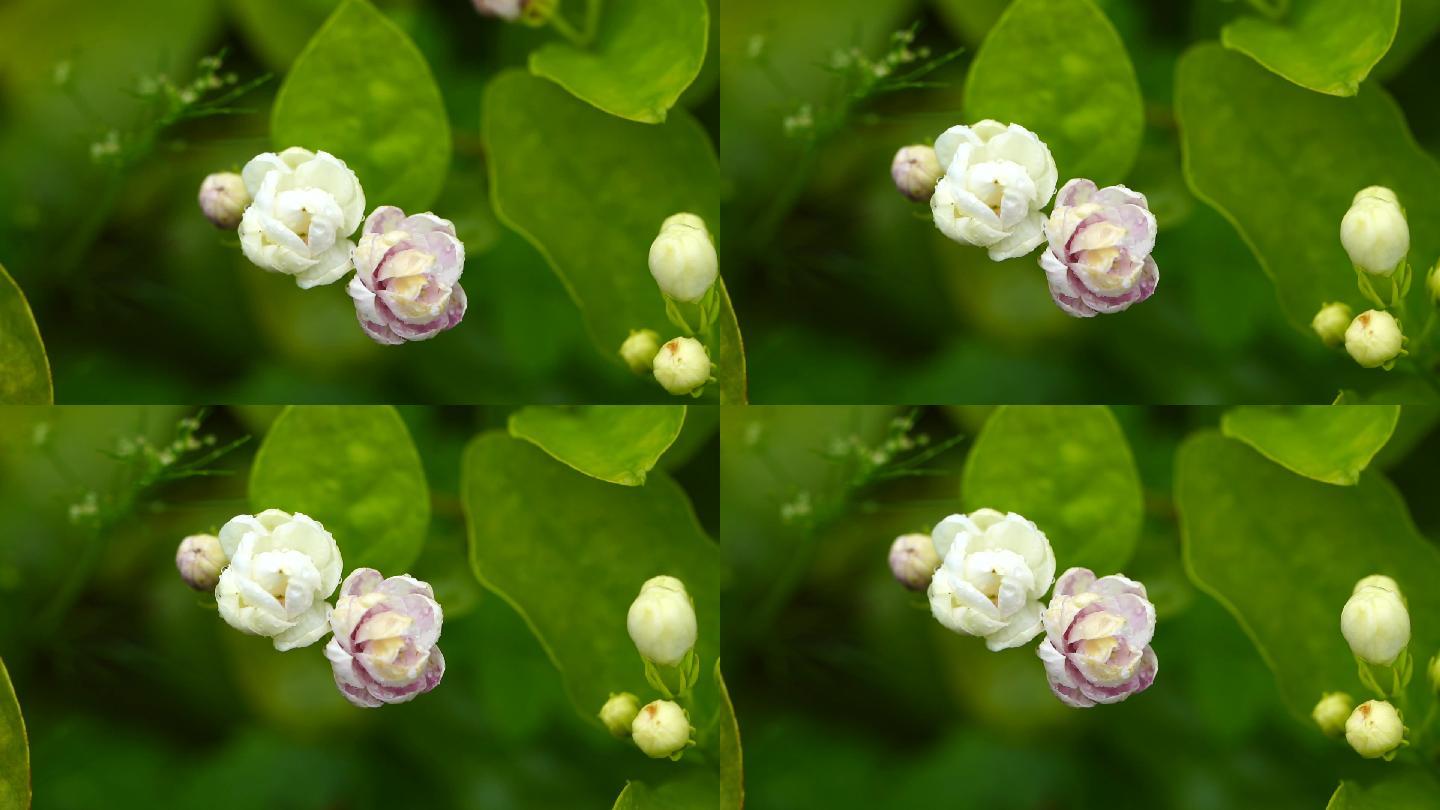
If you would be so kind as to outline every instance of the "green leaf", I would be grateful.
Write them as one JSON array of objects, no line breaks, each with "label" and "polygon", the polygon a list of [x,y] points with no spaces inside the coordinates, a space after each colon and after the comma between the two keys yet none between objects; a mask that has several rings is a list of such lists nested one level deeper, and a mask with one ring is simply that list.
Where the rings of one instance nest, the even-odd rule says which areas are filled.
[{"label": "green leaf", "polygon": [[716,805],[716,787],[714,774],[691,769],[686,775],[663,783],[656,787],[637,781],[628,782],[613,806],[613,810],[712,810]]},{"label": "green leaf", "polygon": [[971,122],[987,118],[1021,125],[1035,132],[1050,147],[1062,179],[1086,176],[1103,186],[1123,179],[1137,157],[1143,130],[1143,107],[1138,81],[1122,40],[1106,16],[1089,0],[1015,0],[988,34],[971,65],[965,88],[965,117]]},{"label": "green leaf", "polygon": [[413,213],[430,207],[444,184],[452,150],[450,130],[441,93],[422,54],[408,36],[366,0],[346,0],[330,17],[297,58],[278,93],[271,116],[271,137],[276,150],[294,146],[328,151],[345,161],[357,174],[366,193],[367,206],[394,205]]},{"label": "green leaf", "polygon": [[264,64],[277,71],[285,70],[303,50],[312,33],[317,30],[338,5],[337,0],[228,0],[227,7],[246,43]]},{"label": "green leaf", "polygon": [[1330,484],[1353,485],[1378,452],[1384,447],[1395,430],[1400,414],[1400,406],[1352,406],[1238,407],[1226,412],[1221,419],[1222,433],[1249,445],[1266,457],[1297,474]]},{"label": "green leaf", "polygon": [[0,404],[52,404],[53,394],[50,368],[38,328],[23,293],[2,265],[0,265]]},{"label": "green leaf", "polygon": [[741,810],[744,804],[743,759],[739,729],[731,699],[717,659],[714,676],[720,693],[720,780],[721,810]]},{"label": "green leaf", "polygon": [[[1308,332],[1310,320],[1324,303],[1343,300],[1360,312],[1369,308],[1357,291],[1353,267],[1339,240],[1339,223],[1358,190],[1377,183],[1395,189],[1412,223],[1440,221],[1440,168],[1415,142],[1398,107],[1381,88],[1366,84],[1354,98],[1337,98],[1306,91],[1264,70],[1246,57],[1212,44],[1194,47],[1181,59],[1177,73],[1176,110],[1181,126],[1186,174],[1194,193],[1223,214],[1243,236],[1278,289],[1283,308],[1294,324]],[[1440,229],[1413,227],[1411,256],[1423,262],[1440,253]],[[1423,284],[1414,284],[1410,301],[1428,308]]]},{"label": "green leaf", "polygon": [[961,499],[966,512],[987,508],[1015,512],[1034,522],[1049,537],[1061,571],[1074,566],[1087,567],[1102,575],[1119,572],[1130,559],[1141,529],[1143,502],[1140,482],[1128,442],[1113,414],[1106,407],[1002,406],[987,420],[967,458],[961,485]]},{"label": "green leaf", "polygon": [[[1178,451],[1175,490],[1185,561],[1191,579],[1235,615],[1277,677],[1286,704],[1297,716],[1306,718],[1323,691],[1339,691],[1363,695],[1354,658],[1339,630],[1339,613],[1360,578],[1377,572],[1397,579],[1413,616],[1440,616],[1440,593],[1431,586],[1440,576],[1440,552],[1417,532],[1399,492],[1378,473],[1366,472],[1354,487],[1336,487],[1300,477],[1267,460],[1245,445],[1208,430],[1190,437]],[[1419,620],[1413,624],[1411,646],[1419,667],[1440,644],[1440,624]],[[1416,689],[1428,692],[1426,679],[1417,676]]]},{"label": "green leaf", "polygon": [[[497,431],[477,436],[465,453],[461,492],[470,533],[472,567],[482,583],[510,603],[524,617],[559,670],[578,713],[599,731],[597,713],[611,692],[630,691],[650,701],[643,663],[626,630],[626,614],[643,581],[664,573],[682,579],[694,601],[699,627],[696,649],[702,667],[712,667],[719,653],[719,548],[700,528],[684,491],[671,478],[656,470],[645,487],[618,487],[580,473],[550,458],[542,450]],[[700,678],[689,710],[700,735],[718,705],[717,688],[712,678]]]},{"label": "green leaf", "polygon": [[701,71],[707,48],[709,14],[705,0],[609,0],[604,5],[594,43],[586,49],[562,40],[550,43],[532,53],[528,64],[533,75],[554,81],[580,99],[608,113],[642,123],[665,122],[669,110]]},{"label": "green leaf", "polygon": [[1368,786],[1349,780],[1342,782],[1326,806],[1326,810],[1423,810],[1440,806],[1440,785],[1433,776],[1417,768],[1399,768],[1392,766],[1384,779]]},{"label": "green leaf", "polygon": [[573,408],[564,406],[530,406],[515,412],[509,417],[508,428],[511,436],[531,442],[554,458],[591,477],[626,486],[642,486],[649,472],[678,437],[686,416],[685,406],[612,406],[598,405]]},{"label": "green leaf", "polygon": [[0,659],[0,807],[11,808],[26,808],[30,806],[31,794],[28,740],[22,714],[4,662]]},{"label": "green leaf", "polygon": [[[648,252],[664,218],[684,210],[701,216],[718,238],[720,170],[705,130],[683,109],[661,125],[642,125],[617,119],[579,102],[551,84],[513,70],[497,77],[486,90],[482,130],[490,161],[492,199],[499,219],[536,246],[559,276],[579,308],[598,349],[621,371],[618,349],[631,330],[650,328],[667,340],[679,331],[667,319],[663,299],[648,270]],[[742,402],[745,382],[742,340],[722,279],[718,361],[719,395],[724,402]]]},{"label": "green leaf", "polygon": [[343,555],[346,571],[370,566],[389,576],[405,573],[421,552],[430,521],[430,495],[420,457],[398,412],[391,406],[290,406],[274,421],[255,457],[249,483],[249,500],[255,511],[271,508],[301,512],[321,522],[334,536]]},{"label": "green leaf", "polygon": [[1269,70],[1302,87],[1334,96],[1352,96],[1390,47],[1395,37],[1400,17],[1401,0],[1294,0],[1283,20],[1250,15],[1241,16],[1224,27],[1220,38],[1224,46],[1248,55]]}]

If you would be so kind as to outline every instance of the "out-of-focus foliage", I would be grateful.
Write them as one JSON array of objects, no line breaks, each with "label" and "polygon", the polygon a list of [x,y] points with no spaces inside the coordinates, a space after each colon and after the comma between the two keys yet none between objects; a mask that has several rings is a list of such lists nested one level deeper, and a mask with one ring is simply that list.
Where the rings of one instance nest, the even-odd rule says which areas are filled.
[{"label": "out-of-focus foliage", "polygon": [[[1308,328],[1322,300],[1359,301],[1337,230],[1351,194],[1371,183],[1393,183],[1410,209],[1417,271],[1406,329],[1415,341],[1426,306],[1418,279],[1440,253],[1428,209],[1434,166],[1403,133],[1406,122],[1423,148],[1440,146],[1440,117],[1429,96],[1440,53],[1430,42],[1438,20],[1436,3],[1404,3],[1394,46],[1353,98],[1335,98],[1298,86],[1217,42],[1230,23],[1296,29],[1294,44],[1324,50],[1327,68],[1342,64],[1322,33],[1294,28],[1318,6],[1356,15],[1372,3],[1102,0],[962,0],[835,2],[730,0],[722,16],[722,159],[726,180],[726,277],[745,325],[753,402],[786,402],[1329,402],[1341,388],[1371,393],[1399,376],[1363,371],[1340,351],[1325,349]],[[1034,256],[999,264],[938,234],[924,205],[909,205],[895,192],[887,170],[898,147],[931,142],[949,126],[990,114],[1008,115],[1052,140],[1061,182],[1089,171],[1081,146],[1109,155],[1109,177],[1147,195],[1160,229],[1154,255],[1162,275],[1155,297],[1123,313],[1082,321],[1067,317],[1052,303]],[[928,78],[934,86],[855,101],[843,77],[855,54],[884,54],[889,33],[919,21],[916,47],[938,54],[964,48],[958,60]],[[1078,71],[1085,43],[1109,37],[1112,25],[1124,50],[1105,56],[1106,101],[1058,91]],[[826,119],[843,110],[846,125],[818,140],[804,123]],[[1024,36],[1078,15],[1098,22],[1066,27],[1064,38]],[[1099,106],[1112,111],[1109,128],[1087,137]],[[1276,23],[1260,13],[1259,4],[1288,10]],[[1128,62],[1140,87],[1139,110],[1128,87]],[[1416,387],[1407,399],[1433,399],[1432,392]]]},{"label": "out-of-focus foliage", "polygon": [[[464,449],[477,433],[504,429],[508,409],[400,409],[429,486],[430,522],[422,553],[402,571],[432,583],[446,616],[440,646],[448,667],[441,686],[410,703],[363,711],[340,697],[319,646],[278,654],[265,639],[243,636],[219,619],[210,596],[189,590],[176,574],[174,556],[180,537],[215,529],[234,515],[251,511],[246,482],[257,448],[270,455],[297,411],[254,408],[218,410],[202,423],[200,436],[215,435],[214,448],[248,435],[254,438],[210,466],[223,474],[177,479],[131,497],[141,447],[164,449],[183,410],[175,408],[10,408],[0,423],[0,559],[0,651],[19,695],[29,735],[37,807],[116,808],[392,807],[543,808],[608,807],[631,780],[658,786],[680,771],[709,779],[712,809],[718,758],[653,762],[573,709],[562,677],[520,614],[477,582],[469,566],[460,476]],[[715,421],[708,433],[664,482],[675,498],[694,502],[682,531],[717,533]],[[338,475],[347,463],[337,452],[310,446],[314,464]],[[718,614],[710,609],[707,645],[718,647]],[[529,447],[536,460],[579,479],[580,475]],[[635,489],[591,481],[622,495]],[[624,638],[623,606],[615,624]]]},{"label": "out-of-focus foliage", "polygon": [[[1231,807],[1320,808],[1336,791],[1354,806],[1429,806],[1439,794],[1424,769],[1437,729],[1424,726],[1428,684],[1418,670],[1440,644],[1440,607],[1425,588],[1438,557],[1429,536],[1440,528],[1432,493],[1440,435],[1427,427],[1397,455],[1381,454],[1350,488],[1309,481],[1215,430],[1225,413],[1220,408],[1117,408],[1115,442],[1128,444],[1145,497],[1140,539],[1121,571],[1145,584],[1160,619],[1153,644],[1161,665],[1154,686],[1122,703],[1083,710],[1067,708],[1051,694],[1033,646],[995,653],[938,625],[923,597],[896,584],[885,561],[891,539],[902,533],[929,530],[941,517],[974,506],[969,487],[994,424],[1026,409],[925,409],[911,432],[932,444],[952,436],[969,437],[925,466],[925,472],[847,494],[840,508],[826,508],[857,457],[835,461],[833,442],[883,443],[885,423],[906,411],[888,408],[756,407],[726,411],[722,440],[722,550],[735,573],[723,592],[726,671],[745,743],[747,795],[773,806],[928,807],[962,787],[966,802],[997,808],[1112,807],[1120,784],[1126,805],[1191,809]],[[1340,739],[1325,738],[1307,716],[1322,687],[1365,697],[1339,626],[1339,612],[1356,579],[1379,570],[1397,576],[1410,599],[1417,673],[1410,687],[1412,743],[1393,763],[1362,760]],[[1106,455],[1094,446],[1038,441],[1014,453],[1056,459]],[[1022,499],[1028,482],[1014,477],[992,496]],[[799,501],[817,505],[807,526],[796,515]],[[1072,565],[1069,549],[1054,544],[1060,570]],[[1134,486],[1096,477],[1095,490]]]},{"label": "out-of-focus foliage", "polygon": [[52,401],[52,387],[48,362],[40,335],[24,295],[0,264],[0,402],[11,404],[47,404]]},{"label": "out-of-focus foliage", "polygon": [[[532,55],[564,39],[554,32],[483,17],[466,0],[353,0],[324,35],[301,56],[342,0],[141,0],[110,4],[91,0],[14,0],[0,5],[0,151],[19,158],[0,165],[0,260],[27,296],[42,331],[61,402],[613,402],[670,400],[651,380],[636,377],[612,358],[618,344],[596,351],[579,310],[540,252],[496,219],[488,187],[489,157],[479,132],[486,87],[508,69],[525,70]],[[238,169],[260,152],[314,137],[360,172],[371,207],[387,203],[423,207],[454,221],[466,247],[469,311],[463,325],[431,341],[399,347],[376,346],[363,335],[342,284],[303,292],[287,278],[262,272],[241,257],[236,236],[211,227],[195,206],[200,182],[210,172]],[[182,87],[193,76],[198,58],[224,50],[223,69],[244,83],[271,73],[272,79],[225,106],[230,113],[179,122],[148,141],[160,78]],[[689,42],[683,75],[663,77],[671,93],[689,84],[667,115],[685,120],[701,143],[718,139],[714,65],[696,71],[704,39]],[[603,269],[615,278],[648,280],[644,253]],[[585,139],[567,131],[551,149],[591,163]],[[714,170],[694,181],[706,183],[712,229],[719,233]],[[544,80],[570,104],[593,111],[586,103]],[[583,3],[564,3],[569,18],[583,16]],[[555,238],[583,242],[593,235],[579,231]],[[580,201],[606,191],[581,187]],[[602,8],[602,45],[610,31]],[[690,28],[703,18],[697,3]]]},{"label": "out-of-focus foliage", "polygon": [[28,807],[30,800],[30,775],[28,742],[23,720],[9,675],[3,661],[0,661],[0,803],[7,807],[18,808]]}]

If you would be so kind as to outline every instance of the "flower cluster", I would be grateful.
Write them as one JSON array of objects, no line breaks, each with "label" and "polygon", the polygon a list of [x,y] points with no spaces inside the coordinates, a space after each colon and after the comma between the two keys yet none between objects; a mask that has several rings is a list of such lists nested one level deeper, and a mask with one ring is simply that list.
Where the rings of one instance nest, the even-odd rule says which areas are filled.
[{"label": "flower cluster", "polygon": [[[913,201],[929,200],[933,221],[940,231],[955,242],[986,248],[991,260],[1000,261],[1024,256],[1048,242],[1040,258],[1054,302],[1075,318],[1120,312],[1152,296],[1159,281],[1158,267],[1151,256],[1158,226],[1144,195],[1119,185],[1100,188],[1089,179],[1072,179],[1056,194],[1058,171],[1048,146],[1033,132],[1018,124],[1005,124],[989,119],[974,124],[950,127],[936,139],[934,146],[912,145],[900,149],[891,164],[892,177],[899,192]],[[1042,212],[1054,197],[1055,204],[1048,218]]]},{"label": "flower cluster", "polygon": [[[196,590],[213,590],[220,617],[230,626],[247,634],[269,637],[276,649],[282,652],[314,644],[328,634],[334,634],[325,649],[338,690],[355,706],[371,707],[408,701],[438,686],[446,665],[438,645],[444,615],[429,584],[405,575],[387,578],[370,567],[353,570],[341,585],[342,557],[337,541],[321,523],[303,514],[269,509],[254,515],[236,515],[214,535],[193,535],[184,539],[177,552],[177,566],[185,583]],[[328,601],[339,586],[340,591],[334,607]]]},{"label": "flower cluster", "polygon": [[628,610],[626,621],[628,633],[644,663],[647,682],[663,696],[642,706],[636,695],[630,692],[612,693],[598,713],[599,720],[614,737],[630,739],[646,756],[679,760],[685,749],[693,744],[693,729],[685,706],[699,674],[699,661],[694,649],[698,631],[693,602],[681,580],[663,574],[647,580]]},{"label": "flower cluster", "polygon": [[[1340,629],[1356,661],[1361,684],[1378,696],[1355,705],[1352,696],[1344,692],[1325,692],[1312,710],[1312,717],[1322,732],[1330,736],[1343,735],[1353,750],[1366,759],[1393,759],[1401,747],[1408,745],[1408,734],[1398,702],[1403,706],[1413,673],[1413,660],[1410,654],[1411,624],[1406,600],[1397,582],[1389,576],[1374,573],[1359,580],[1341,610]],[[1440,693],[1440,654],[1429,663],[1429,678],[1433,689]]]},{"label": "flower cluster", "polygon": [[[718,257],[713,239],[703,218],[691,213],[677,213],[665,219],[649,250],[648,261],[650,272],[662,295],[670,322],[684,333],[661,344],[659,333],[652,329],[632,330],[619,349],[621,360],[636,374],[650,374],[669,394],[700,396],[705,386],[715,380],[715,366],[707,344],[714,345],[713,332],[722,306],[716,282],[719,276]],[[687,309],[698,314],[698,326],[693,328],[685,313]]]},{"label": "flower cluster", "polygon": [[[1406,339],[1397,313],[1403,311],[1404,300],[1410,289],[1412,273],[1408,260],[1410,237],[1405,211],[1394,191],[1384,186],[1369,186],[1356,193],[1340,224],[1341,243],[1352,263],[1359,292],[1374,307],[1356,315],[1344,301],[1324,303],[1311,322],[1312,329],[1324,344],[1330,347],[1342,346],[1360,367],[1391,369],[1399,357],[1406,355]],[[1440,279],[1433,268],[1427,283],[1433,291]]]},{"label": "flower cluster", "polygon": [[[948,515],[929,535],[903,535],[892,543],[889,560],[896,579],[908,589],[926,589],[930,610],[937,622],[959,634],[984,638],[988,649],[998,651],[1024,645],[1044,634],[1037,649],[1053,693],[1065,704],[1081,708],[1118,702],[1147,689],[1155,679],[1159,663],[1151,645],[1157,617],[1144,585],[1119,574],[1097,578],[1091,570],[1072,566],[1056,579],[1056,559],[1047,536],[1035,523],[1017,514],[982,508],[972,513]],[[1052,592],[1048,606],[1042,605],[1046,591]]]},{"label": "flower cluster", "polygon": [[[459,282],[464,266],[464,249],[451,222],[428,212],[409,216],[394,206],[380,206],[365,218],[366,198],[357,176],[342,159],[327,152],[292,147],[277,153],[263,153],[250,160],[238,174],[223,172],[206,176],[199,193],[200,210],[219,228],[237,228],[243,255],[261,269],[291,276],[302,290],[332,284],[356,271],[347,287],[363,332],[378,343],[392,345],[428,339],[459,324],[465,313],[466,299]],[[358,246],[352,238],[365,220]]]}]

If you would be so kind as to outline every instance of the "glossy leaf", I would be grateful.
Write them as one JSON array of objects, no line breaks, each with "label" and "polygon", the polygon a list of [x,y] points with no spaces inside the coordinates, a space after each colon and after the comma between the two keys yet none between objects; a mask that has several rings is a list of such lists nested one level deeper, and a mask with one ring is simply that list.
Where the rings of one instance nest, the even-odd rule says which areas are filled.
[{"label": "glossy leaf", "polygon": [[720,693],[720,780],[721,810],[740,810],[744,804],[743,761],[740,733],[732,701],[717,659],[714,676]]},{"label": "glossy leaf", "polygon": [[995,411],[979,433],[967,459],[960,488],[965,512],[986,508],[1016,512],[1034,522],[1049,537],[1061,571],[1073,566],[1089,567],[1101,575],[1122,571],[1132,554],[1141,529],[1143,502],[1139,478],[1127,440],[1113,414],[1105,407],[1006,406]]},{"label": "glossy leaf", "polygon": [[[645,487],[618,487],[575,471],[531,445],[495,431],[478,436],[466,450],[461,491],[470,531],[472,568],[483,584],[509,602],[527,621],[561,673],[578,713],[598,728],[597,712],[612,691],[649,694],[642,662],[626,630],[626,613],[645,579],[664,573],[682,579],[694,601],[699,627],[696,651],[706,671],[719,654],[719,557],[717,545],[699,527],[685,492],[665,474],[653,471]],[[716,682],[703,676],[695,688],[692,723],[712,716],[718,704]]]},{"label": "glossy leaf", "polygon": [[1395,37],[1400,17],[1401,0],[1293,0],[1283,18],[1273,19],[1253,14],[1241,16],[1224,27],[1221,37],[1223,45],[1249,56],[1268,69],[1301,87],[1335,96],[1352,96],[1390,47]]},{"label": "glossy leaf", "polygon": [[[1440,595],[1430,586],[1440,575],[1440,552],[1417,532],[1399,492],[1382,476],[1367,471],[1354,487],[1336,487],[1300,477],[1269,461],[1245,445],[1214,432],[1203,432],[1188,439],[1178,452],[1175,490],[1187,570],[1195,584],[1218,600],[1237,618],[1277,677],[1286,704],[1297,716],[1306,717],[1324,690],[1364,694],[1357,676],[1355,660],[1339,630],[1339,615],[1357,580],[1374,572],[1389,575],[1397,580],[1415,617],[1440,614]],[[1412,625],[1411,649],[1417,657],[1417,672],[1430,652],[1440,647],[1440,625],[1419,621]],[[1423,678],[1417,676],[1418,689],[1427,689]]]},{"label": "glossy leaf", "polygon": [[30,806],[31,793],[28,739],[22,714],[4,662],[0,659],[0,807],[11,808],[26,808]]},{"label": "glossy leaf", "polygon": [[564,40],[555,40],[531,54],[529,68],[537,76],[554,81],[580,99],[612,115],[644,123],[665,122],[669,110],[701,71],[707,48],[709,13],[705,0],[608,0],[604,5],[593,45],[584,49]]},{"label": "glossy leaf", "polygon": [[[648,270],[648,252],[663,219],[683,210],[701,215],[718,238],[720,172],[708,135],[689,114],[678,110],[664,125],[641,125],[617,119],[577,101],[553,85],[513,70],[493,80],[486,92],[483,133],[490,159],[492,196],[499,218],[537,247],[563,281],[580,310],[599,350],[621,370],[618,349],[632,329],[651,328],[667,339],[678,331],[667,321],[663,300]],[[744,366],[738,326],[721,282],[722,310],[718,327],[719,395],[724,401],[743,401]]]},{"label": "glossy leaf", "polygon": [[[1358,311],[1368,308],[1357,291],[1353,267],[1338,238],[1339,224],[1357,190],[1377,183],[1395,189],[1411,222],[1440,221],[1440,168],[1414,141],[1396,104],[1381,88],[1366,84],[1354,98],[1335,98],[1307,91],[1266,71],[1246,57],[1211,44],[1192,48],[1181,60],[1177,75],[1176,108],[1182,131],[1186,174],[1195,193],[1226,216],[1243,236],[1278,289],[1282,304],[1291,321],[1308,332],[1310,319],[1326,301],[1345,301]],[[1412,258],[1440,255],[1440,230],[1412,227]],[[1423,284],[1413,284],[1411,299],[1417,307],[1424,301]]]},{"label": "glossy leaf", "polygon": [[686,417],[685,406],[603,406],[533,406],[521,409],[510,416],[508,424],[510,436],[533,443],[554,458],[591,477],[626,486],[642,486],[649,472],[678,437]]},{"label": "glossy leaf", "polygon": [[613,806],[613,810],[712,810],[716,805],[716,785],[712,774],[697,770],[692,770],[686,774],[655,786],[637,781],[628,782]]},{"label": "glossy leaf", "polygon": [[405,573],[421,552],[430,522],[430,494],[418,452],[400,415],[390,406],[290,406],[274,421],[255,457],[249,484],[249,499],[253,510],[272,508],[301,512],[321,522],[334,536],[342,552],[346,571],[371,566],[390,576]]},{"label": "glossy leaf", "polygon": [[273,148],[297,146],[334,153],[355,171],[365,191],[368,208],[392,204],[413,213],[429,208],[444,184],[452,152],[450,130],[439,88],[422,54],[408,36],[366,0],[345,0],[314,36],[292,66],[276,98],[270,119]]},{"label": "glossy leaf", "polygon": [[1221,423],[1222,433],[1249,445],[1266,457],[1297,474],[1330,484],[1353,485],[1378,452],[1385,446],[1395,430],[1400,414],[1400,406],[1302,406],[1293,408],[1239,407],[1225,413]]},{"label": "glossy leaf", "polygon": [[1091,0],[1015,0],[992,28],[971,64],[965,88],[965,118],[969,122],[990,118],[1027,127],[1049,145],[1062,178],[1087,177],[1102,185],[1122,181],[1138,154],[1143,128],[1143,106],[1137,79],[1123,42],[1110,22]]},{"label": "glossy leaf", "polygon": [[23,293],[2,265],[0,265],[0,404],[50,404],[53,400],[51,374],[48,361],[38,328]]},{"label": "glossy leaf", "polygon": [[1433,776],[1419,769],[1413,768],[1388,768],[1384,779],[1369,785],[1364,785],[1348,780],[1341,783],[1327,805],[1325,810],[1423,810],[1440,806],[1440,785]]}]

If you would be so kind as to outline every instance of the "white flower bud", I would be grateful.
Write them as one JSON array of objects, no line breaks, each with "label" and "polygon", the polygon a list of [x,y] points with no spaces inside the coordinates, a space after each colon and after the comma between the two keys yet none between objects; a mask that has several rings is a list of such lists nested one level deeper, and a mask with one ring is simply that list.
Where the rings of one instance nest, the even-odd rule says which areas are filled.
[{"label": "white flower bud", "polygon": [[640,710],[637,697],[627,692],[621,693],[612,693],[600,711],[598,716],[611,734],[619,739],[631,735],[632,726]]},{"label": "white flower bud", "polygon": [[690,744],[692,729],[687,713],[677,704],[668,700],[657,700],[643,707],[634,719],[631,730],[633,740],[643,753],[652,758],[674,757]]},{"label": "white flower bud", "polygon": [[905,146],[898,151],[892,161],[891,174],[897,189],[902,195],[915,202],[927,201],[933,194],[937,183],[944,172],[933,147],[921,144]]},{"label": "white flower bud", "polygon": [[1353,699],[1350,695],[1342,692],[1324,693],[1312,711],[1312,717],[1323,733],[1330,736],[1337,736],[1344,731],[1354,706]]},{"label": "white flower bud", "polygon": [[630,637],[643,657],[657,664],[671,666],[679,664],[694,646],[697,634],[697,624],[693,604],[682,581],[672,576],[657,576],[646,581],[628,611],[627,626]]},{"label": "white flower bud", "polygon": [[198,195],[199,205],[204,215],[218,228],[233,230],[238,227],[242,216],[251,199],[241,175],[233,172],[209,174],[202,182]]},{"label": "white flower bud", "polygon": [[697,338],[679,337],[666,342],[652,360],[653,376],[666,391],[675,395],[691,394],[701,388],[710,380],[712,367],[710,358],[703,344]]},{"label": "white flower bud", "polygon": [[1360,579],[1352,589],[1352,595],[1368,587],[1380,587],[1391,591],[1400,595],[1403,601],[1404,596],[1397,582],[1391,577],[1381,574],[1372,574]]},{"label": "white flower bud", "polygon": [[622,359],[635,374],[642,374],[652,370],[654,359],[660,348],[659,335],[654,330],[645,329],[643,330],[632,330],[620,348],[619,353]]},{"label": "white flower bud", "polygon": [[1408,645],[1411,627],[1408,611],[1398,590],[1372,585],[1357,588],[1343,607],[1341,617],[1341,630],[1352,651],[1360,660],[1377,665],[1391,665]]},{"label": "white flower bud", "polygon": [[1353,316],[1351,308],[1346,304],[1339,302],[1325,304],[1312,319],[1311,327],[1326,346],[1333,347],[1340,345],[1344,340],[1346,332],[1351,323]]},{"label": "white flower bud", "polygon": [[1350,356],[1361,366],[1367,368],[1384,367],[1388,369],[1396,358],[1403,354],[1405,340],[1400,324],[1394,316],[1382,310],[1368,310],[1355,317],[1345,333],[1345,347]]},{"label": "white flower bud", "polygon": [[682,213],[667,218],[649,251],[649,265],[651,273],[663,293],[676,301],[695,302],[703,298],[713,285],[718,275],[718,257],[712,240],[703,220],[694,214]]},{"label": "white flower bud", "polygon": [[1355,195],[1351,206],[1342,219],[1340,234],[1342,243],[1354,264],[1364,271],[1375,275],[1388,276],[1394,272],[1408,253],[1410,242],[1409,230],[1405,215],[1394,192],[1387,188],[1373,186],[1362,190]]},{"label": "white flower bud", "polygon": [[1357,753],[1366,758],[1378,758],[1390,753],[1403,743],[1405,730],[1400,714],[1391,703],[1380,700],[1369,700],[1355,708],[1345,725],[1346,740]]},{"label": "white flower bud", "polygon": [[184,537],[177,550],[176,564],[182,578],[190,588],[200,591],[213,591],[218,581],[220,573],[229,562],[218,537],[206,534]]},{"label": "white flower bud", "polygon": [[927,589],[933,576],[941,561],[935,549],[933,540],[929,535],[915,533],[898,536],[892,543],[889,553],[889,564],[895,579],[910,590],[922,591]]}]

